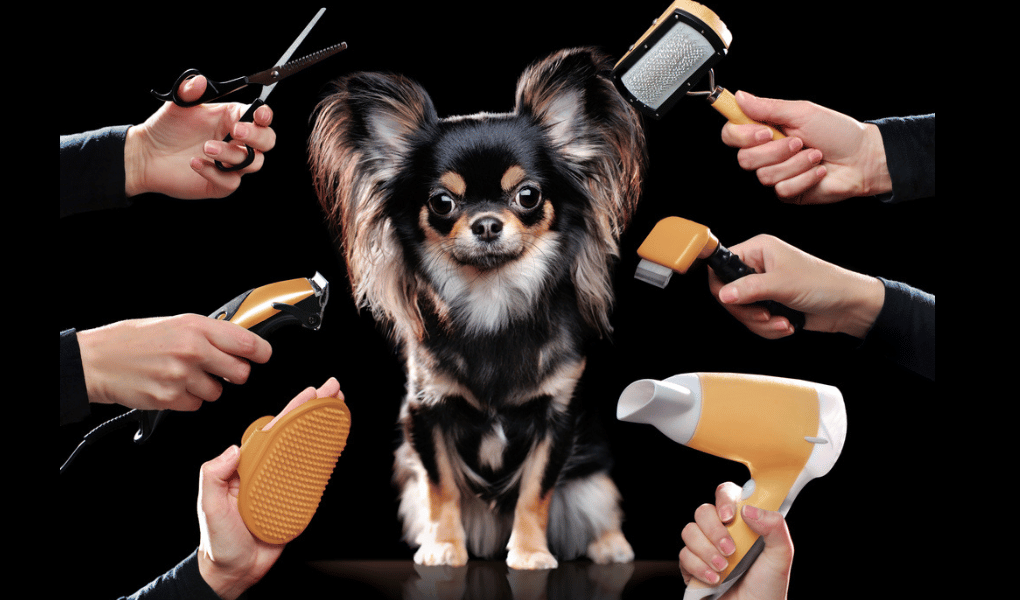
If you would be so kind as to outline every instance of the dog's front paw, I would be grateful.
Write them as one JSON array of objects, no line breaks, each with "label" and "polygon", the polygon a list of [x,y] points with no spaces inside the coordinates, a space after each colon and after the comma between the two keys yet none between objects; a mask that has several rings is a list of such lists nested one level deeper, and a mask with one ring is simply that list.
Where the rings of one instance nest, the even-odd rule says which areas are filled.
[{"label": "dog's front paw", "polygon": [[464,545],[452,542],[428,542],[421,545],[416,552],[414,556],[415,563],[426,566],[462,566],[466,564],[468,560],[468,553]]},{"label": "dog's front paw", "polygon": [[558,567],[558,563],[555,557],[551,553],[546,550],[533,550],[511,549],[508,554],[507,559],[507,564],[511,569],[527,570],[554,569]]},{"label": "dog's front paw", "polygon": [[618,530],[604,532],[601,537],[590,544],[587,553],[589,558],[596,564],[624,563],[633,561],[634,557],[633,549],[622,533]]}]

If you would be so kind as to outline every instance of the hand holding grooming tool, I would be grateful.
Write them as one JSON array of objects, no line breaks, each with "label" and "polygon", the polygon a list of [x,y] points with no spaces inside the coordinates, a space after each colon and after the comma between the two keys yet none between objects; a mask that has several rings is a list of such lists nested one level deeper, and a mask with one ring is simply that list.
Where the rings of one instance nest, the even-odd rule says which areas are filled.
[{"label": "hand holding grooming tool", "polygon": [[[238,296],[210,315],[210,317],[235,323],[261,336],[286,323],[297,323],[308,329],[317,330],[321,325],[323,312],[327,303],[329,286],[328,281],[317,272],[311,279],[295,279],[271,284],[250,290]],[[140,444],[148,440],[155,428],[163,418],[165,411],[133,409],[101,424],[85,435],[84,439],[60,468],[62,473],[84,446],[90,444],[115,429],[138,423],[138,429],[133,440]]]},{"label": "hand holding grooming tool", "polygon": [[345,447],[351,424],[351,413],[343,399],[327,397],[309,400],[282,415],[267,431],[263,429],[275,418],[271,416],[262,417],[251,424],[243,434],[238,469],[240,484],[237,500],[239,512],[246,526],[254,536],[270,544],[283,544],[292,540],[305,530],[314,515],[340,455]]},{"label": "hand holding grooming tool", "polygon": [[806,483],[829,472],[841,453],[846,435],[846,411],[841,393],[834,387],[806,381],[765,376],[719,373],[690,373],[674,376],[662,381],[647,379],[634,382],[623,391],[617,407],[617,418],[627,422],[652,424],[671,439],[683,445],[746,465],[752,477],[744,486],[735,519],[727,528],[737,547],[728,567],[720,575],[720,585],[710,589],[692,580],[684,598],[719,597],[751,566],[765,544],[742,520],[740,508],[749,505],[786,515],[794,500]]},{"label": "hand holding grooming tool", "polygon": [[[263,105],[277,83],[283,79],[319,62],[345,49],[347,45],[343,42],[299,59],[287,62],[325,11],[323,7],[282,56],[272,67],[254,74],[220,82],[209,80],[206,90],[200,98],[191,102],[186,102],[177,94],[182,81],[200,74],[197,69],[188,69],[176,81],[171,91],[167,93],[150,92],[158,99],[164,101],[172,101],[179,106],[188,107],[213,101],[252,84],[263,85],[263,91],[259,98],[251,104],[239,121],[251,122],[257,109]],[[216,166],[224,171],[235,171],[250,165],[254,158],[253,148],[247,147],[247,158],[240,164],[227,166],[217,161]],[[229,141],[233,138],[228,134],[224,141]]]},{"label": "hand holding grooming tool", "polygon": [[[740,258],[723,246],[707,227],[680,217],[668,217],[659,221],[639,248],[638,253],[641,259],[634,277],[662,288],[666,287],[674,270],[684,275],[696,260],[700,259],[706,262],[723,282],[729,283],[746,275],[752,274],[756,271],[743,263]],[[796,330],[804,327],[805,315],[801,312],[771,300],[757,302],[773,315],[786,317]]]},{"label": "hand holding grooming tool", "polygon": [[[321,274],[317,273],[310,279],[306,278],[294,279],[270,284],[250,290],[238,296],[211,314],[211,318],[230,321],[262,336],[287,323],[296,323],[308,329],[318,330],[321,325],[323,312],[328,299],[329,283]],[[133,409],[138,412],[139,428],[134,439],[137,444],[147,440],[163,417],[165,411],[141,411]]]},{"label": "hand holding grooming tool", "polygon": [[[661,118],[684,94],[704,96],[713,107],[731,122],[742,124],[756,123],[744,114],[729,91],[715,85],[713,66],[725,56],[732,41],[732,35],[720,18],[708,8],[690,0],[676,0],[668,8],[629,50],[614,68],[614,80],[623,95],[643,112],[655,118]],[[704,92],[690,91],[707,73],[709,77],[709,90]],[[775,141],[786,136],[770,126]]]}]

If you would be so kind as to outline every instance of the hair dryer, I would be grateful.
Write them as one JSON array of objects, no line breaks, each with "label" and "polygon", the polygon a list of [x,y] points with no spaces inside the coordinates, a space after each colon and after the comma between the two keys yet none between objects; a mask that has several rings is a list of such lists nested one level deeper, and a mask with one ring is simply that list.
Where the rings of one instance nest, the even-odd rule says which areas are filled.
[{"label": "hair dryer", "polygon": [[648,379],[634,382],[623,391],[617,407],[617,417],[622,421],[651,424],[676,442],[713,455],[742,463],[749,468],[751,479],[745,484],[734,522],[727,526],[737,548],[717,587],[708,588],[693,579],[684,598],[716,597],[723,593],[748,569],[762,549],[763,541],[743,522],[739,508],[747,504],[786,515],[793,501],[807,482],[828,473],[840,455],[846,435],[846,413],[841,393],[835,387],[804,381],[774,377],[723,373],[691,373],[677,375],[661,381]]}]

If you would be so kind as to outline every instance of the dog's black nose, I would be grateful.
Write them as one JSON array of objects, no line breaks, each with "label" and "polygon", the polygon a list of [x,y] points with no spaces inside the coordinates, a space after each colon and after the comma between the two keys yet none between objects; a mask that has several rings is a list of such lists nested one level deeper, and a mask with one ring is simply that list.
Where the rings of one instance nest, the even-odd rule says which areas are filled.
[{"label": "dog's black nose", "polygon": [[480,218],[473,223],[471,229],[474,235],[482,241],[492,241],[498,238],[502,229],[503,225],[502,221],[494,217],[487,216]]}]

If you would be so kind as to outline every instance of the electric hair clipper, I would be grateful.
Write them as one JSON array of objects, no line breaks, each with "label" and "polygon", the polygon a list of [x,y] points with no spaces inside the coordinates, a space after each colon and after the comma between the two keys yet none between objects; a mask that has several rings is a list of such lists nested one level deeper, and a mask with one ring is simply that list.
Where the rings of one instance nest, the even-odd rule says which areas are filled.
[{"label": "electric hair clipper", "polygon": [[[641,259],[634,277],[661,288],[666,287],[674,271],[683,274],[698,260],[708,264],[723,282],[730,283],[755,271],[719,242],[718,238],[706,226],[678,217],[668,217],[658,222],[638,249]],[[772,315],[786,317],[794,329],[803,329],[806,316],[801,312],[771,300],[766,300],[755,303],[767,309]]]},{"label": "electric hair clipper", "polygon": [[[262,337],[284,324],[296,323],[308,329],[317,330],[321,325],[323,312],[327,303],[329,286],[328,281],[318,272],[313,277],[288,280],[267,285],[249,290],[230,301],[211,314],[210,318],[231,321]],[[139,428],[134,438],[136,443],[142,443],[147,440],[163,417],[165,411],[143,411],[135,409],[130,413],[137,413]]]},{"label": "electric hair clipper", "polygon": [[[743,113],[732,94],[724,88],[715,85],[713,68],[727,53],[733,36],[720,18],[708,8],[692,0],[676,0],[666,10],[628,51],[614,68],[614,81],[623,95],[642,112],[657,119],[663,117],[683,95],[703,95],[711,105],[731,122],[742,124],[755,123]],[[709,90],[700,92],[690,91],[707,74],[709,78]],[[786,136],[771,126],[773,139],[780,139]]]},{"label": "electric hair clipper", "polygon": [[727,569],[720,573],[721,583],[713,589],[692,581],[684,598],[717,597],[723,593],[749,568],[763,548],[763,542],[743,521],[739,508],[746,504],[785,515],[806,482],[829,472],[841,453],[846,435],[846,413],[841,393],[834,386],[777,377],[721,373],[691,373],[674,376],[662,381],[647,379],[634,382],[623,391],[617,407],[617,416],[621,421],[651,424],[679,444],[747,465],[752,478],[745,484],[735,519],[727,528],[737,548]]}]

